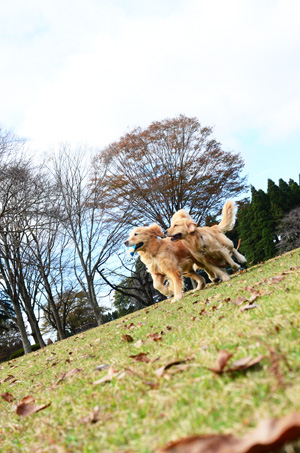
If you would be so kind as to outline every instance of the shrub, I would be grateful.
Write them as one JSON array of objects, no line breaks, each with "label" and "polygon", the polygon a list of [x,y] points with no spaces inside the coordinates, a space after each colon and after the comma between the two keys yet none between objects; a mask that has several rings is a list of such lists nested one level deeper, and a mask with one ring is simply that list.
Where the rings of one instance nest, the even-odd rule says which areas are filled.
[{"label": "shrub", "polygon": [[[11,360],[20,357],[24,355],[24,350],[22,347],[14,352],[9,356],[8,360]],[[38,344],[33,344],[35,345],[31,345],[31,347],[32,351],[36,351],[36,350],[40,349],[40,345]]]}]

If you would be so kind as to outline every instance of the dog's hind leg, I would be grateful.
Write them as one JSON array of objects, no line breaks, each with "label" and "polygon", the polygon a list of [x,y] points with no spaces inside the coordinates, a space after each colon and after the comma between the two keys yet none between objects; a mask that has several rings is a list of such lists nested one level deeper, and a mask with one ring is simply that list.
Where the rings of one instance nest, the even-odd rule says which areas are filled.
[{"label": "dog's hind leg", "polygon": [[227,248],[222,247],[219,251],[219,252],[227,264],[234,270],[239,270],[240,268],[239,264],[233,261]]},{"label": "dog's hind leg", "polygon": [[200,290],[204,288],[206,284],[204,277],[200,276],[200,275],[193,271],[191,271],[183,275],[191,278],[197,282],[197,286],[191,291],[195,291]]}]

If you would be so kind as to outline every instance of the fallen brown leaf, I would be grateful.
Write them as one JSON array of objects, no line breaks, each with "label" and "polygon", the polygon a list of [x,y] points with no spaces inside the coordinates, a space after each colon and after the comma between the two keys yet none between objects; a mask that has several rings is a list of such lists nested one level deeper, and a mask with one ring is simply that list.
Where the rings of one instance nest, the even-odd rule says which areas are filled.
[{"label": "fallen brown leaf", "polygon": [[120,373],[112,367],[110,367],[107,374],[105,376],[98,380],[93,382],[93,386],[94,385],[102,384],[103,383],[112,381],[112,378],[117,376]]},{"label": "fallen brown leaf", "polygon": [[261,295],[260,292],[256,291],[253,291],[249,299],[248,298],[248,302],[251,304],[252,303]]},{"label": "fallen brown leaf", "polygon": [[244,288],[245,291],[249,291],[252,292],[256,291],[254,288],[248,285]]},{"label": "fallen brown leaf", "polygon": [[5,392],[0,395],[4,401],[5,400],[7,402],[11,402],[15,399],[12,394],[9,393],[9,392]]},{"label": "fallen brown leaf", "polygon": [[248,304],[246,305],[241,308],[240,309],[241,312],[243,312],[247,310],[254,309],[252,308],[256,308],[259,306],[256,304]]},{"label": "fallen brown leaf", "polygon": [[144,353],[142,352],[136,355],[130,355],[129,357],[135,360],[140,362],[144,362],[146,363],[150,362],[150,359],[148,357],[148,353]]},{"label": "fallen brown leaf", "polygon": [[103,371],[104,369],[108,369],[109,367],[109,365],[107,364],[102,364],[95,367],[96,372],[97,371]]},{"label": "fallen brown leaf", "polygon": [[232,435],[218,435],[218,434],[194,436],[183,438],[169,444],[158,451],[157,453],[249,453],[271,453],[276,451],[284,445],[293,441],[300,437],[300,413],[294,413],[281,418],[261,421],[258,426],[243,438],[238,438]]},{"label": "fallen brown leaf", "polygon": [[27,396],[22,399],[18,404],[16,408],[16,412],[20,417],[24,417],[40,411],[50,406],[52,404],[50,403],[43,405],[39,405],[35,404],[35,399],[31,396]]},{"label": "fallen brown leaf", "polygon": [[175,366],[185,363],[190,359],[186,359],[184,360],[179,360],[171,362],[159,368],[155,371],[156,376],[161,377],[164,375],[165,371],[166,371],[172,367]]},{"label": "fallen brown leaf", "polygon": [[15,378],[16,377],[12,375],[8,375],[5,379],[1,380],[0,383],[2,383],[6,382]]},{"label": "fallen brown leaf", "polygon": [[253,359],[252,358],[251,356],[245,357],[236,361],[232,363],[231,362],[230,368],[228,368],[227,367],[226,372],[238,371],[242,371],[251,367],[259,363],[264,357],[265,356],[261,355]]},{"label": "fallen brown leaf", "polygon": [[160,341],[162,338],[162,331],[161,334],[155,333],[149,333],[147,334],[147,338],[151,338],[154,341]]},{"label": "fallen brown leaf", "polygon": [[122,337],[124,341],[128,342],[132,342],[134,341],[132,337],[130,335],[126,334],[122,334]]},{"label": "fallen brown leaf", "polygon": [[269,282],[273,283],[277,283],[282,281],[285,278],[284,275],[279,276],[271,277],[269,280]]},{"label": "fallen brown leaf", "polygon": [[249,356],[242,358],[234,362],[229,366],[227,368],[228,360],[234,355],[224,350],[220,350],[218,354],[217,362],[215,367],[207,368],[211,371],[217,374],[221,374],[225,372],[241,371],[249,368],[260,362],[264,356],[261,355],[253,359]]},{"label": "fallen brown leaf", "polygon": [[218,374],[222,374],[226,365],[227,365],[228,360],[232,357],[233,354],[229,353],[230,352],[224,350],[220,350],[218,354],[217,362],[215,367],[207,368],[211,371]]},{"label": "fallen brown leaf", "polygon": [[247,299],[243,296],[238,296],[236,299],[232,300],[232,304],[233,303],[238,306],[245,302]]},{"label": "fallen brown leaf", "polygon": [[58,385],[61,381],[82,371],[82,369],[77,368],[73,368],[75,369],[72,369],[67,372],[62,374],[58,379],[55,384],[56,385]]}]

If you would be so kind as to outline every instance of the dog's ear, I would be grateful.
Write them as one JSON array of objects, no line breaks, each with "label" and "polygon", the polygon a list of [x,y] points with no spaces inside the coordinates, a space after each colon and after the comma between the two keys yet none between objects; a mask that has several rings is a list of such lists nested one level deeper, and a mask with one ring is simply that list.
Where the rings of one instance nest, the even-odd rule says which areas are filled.
[{"label": "dog's ear", "polygon": [[186,223],[188,233],[192,233],[196,231],[197,226],[196,223],[195,223],[191,220],[187,220]]},{"label": "dog's ear", "polygon": [[150,224],[149,229],[150,231],[157,236],[161,237],[162,239],[164,236],[162,229],[158,224],[155,223],[151,225]]}]

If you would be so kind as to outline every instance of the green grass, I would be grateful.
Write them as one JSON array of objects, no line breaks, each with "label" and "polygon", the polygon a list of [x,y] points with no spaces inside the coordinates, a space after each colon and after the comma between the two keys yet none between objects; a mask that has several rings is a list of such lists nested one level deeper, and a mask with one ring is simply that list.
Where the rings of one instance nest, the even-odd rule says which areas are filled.
[{"label": "green grass", "polygon": [[[0,365],[0,393],[10,392],[16,399],[11,404],[0,398],[0,452],[151,452],[177,438],[197,433],[232,433],[242,437],[263,418],[285,415],[300,410],[300,344],[299,340],[300,270],[300,251],[299,249],[234,275],[229,282],[209,285],[201,292],[189,293],[180,301],[173,303],[169,300],[50,346],[44,349]],[[207,369],[215,364],[220,348],[234,354],[232,361],[250,355],[254,358],[262,354],[264,358],[259,364],[245,371],[216,375]],[[32,395],[38,404],[52,403],[48,408],[24,418],[17,416],[15,404],[28,395]],[[255,302],[259,307],[241,313],[240,307],[231,302],[239,296],[251,297],[251,293],[247,286],[253,287],[261,292]],[[95,366],[108,363],[117,373],[110,381],[96,385],[92,383],[106,375],[108,370],[96,371]],[[95,407],[99,406],[100,420],[95,423],[82,421]],[[185,361],[166,370],[161,378],[156,375],[156,370],[176,360]],[[128,356],[147,352],[150,363],[138,362]],[[56,383],[63,374],[75,368],[81,371]],[[134,341],[128,344],[121,334],[131,335]],[[156,342],[149,334],[157,333],[160,338]],[[13,375],[14,379],[4,382],[8,375]],[[279,276],[284,278],[279,281],[269,279]],[[135,344],[139,339],[144,341],[140,347]]]}]

